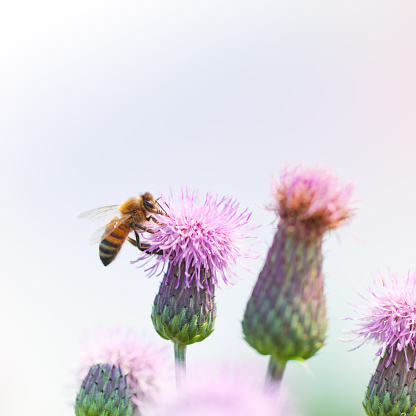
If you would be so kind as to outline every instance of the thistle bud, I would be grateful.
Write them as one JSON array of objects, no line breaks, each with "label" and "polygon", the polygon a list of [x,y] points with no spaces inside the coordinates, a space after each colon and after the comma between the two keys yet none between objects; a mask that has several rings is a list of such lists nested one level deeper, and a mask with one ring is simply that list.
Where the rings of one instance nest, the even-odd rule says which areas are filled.
[{"label": "thistle bud", "polygon": [[323,290],[322,257],[321,249],[322,243],[322,235],[310,231],[296,229],[290,230],[286,224],[280,223],[264,267],[260,275],[246,309],[243,322],[243,329],[247,342],[260,353],[276,357],[285,362],[291,359],[306,359],[312,356],[323,344],[325,337],[327,325],[325,296]]},{"label": "thistle bud", "polygon": [[209,336],[213,331],[216,317],[216,307],[214,301],[214,295],[215,287],[211,279],[205,277],[205,269],[201,269],[200,279],[203,289],[198,289],[196,281],[192,281],[187,288],[185,282],[183,266],[180,271],[179,266],[173,265],[164,277],[157,295],[155,299],[152,311],[152,321],[155,329],[161,337],[182,345],[189,345],[203,340]]},{"label": "thistle bud", "polygon": [[127,385],[126,376],[123,375],[120,367],[108,364],[98,364],[91,367],[83,382],[80,390],[77,396],[75,406],[75,416],[131,416],[133,411],[130,395]]},{"label": "thistle bud", "polygon": [[280,178],[280,183],[275,182],[273,191],[275,198],[273,209],[279,218],[278,228],[264,266],[259,276],[246,308],[243,323],[243,329],[246,341],[260,353],[271,356],[271,366],[268,371],[277,373],[272,377],[281,378],[285,363],[291,359],[306,359],[314,355],[318,349],[322,347],[325,339],[327,324],[322,265],[322,240],[326,231],[337,227],[349,219],[351,212],[349,201],[351,193],[351,185],[341,185],[331,173],[323,169],[307,169],[299,167],[292,170],[285,169]]}]

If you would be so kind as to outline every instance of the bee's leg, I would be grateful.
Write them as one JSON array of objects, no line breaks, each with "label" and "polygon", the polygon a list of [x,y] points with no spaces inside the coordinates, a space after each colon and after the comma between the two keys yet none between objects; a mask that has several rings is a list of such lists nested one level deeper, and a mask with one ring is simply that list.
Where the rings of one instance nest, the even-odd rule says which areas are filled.
[{"label": "bee's leg", "polygon": [[136,232],[138,231],[134,231],[135,235],[136,238],[134,239],[130,237],[128,237],[128,241],[133,245],[143,251],[150,247],[150,245],[140,243],[140,240],[139,233]]},{"label": "bee's leg", "polygon": [[134,246],[137,247],[137,243],[136,240],[130,237],[128,237],[128,241]]},{"label": "bee's leg", "polygon": [[156,231],[151,229],[141,224],[135,224],[134,228],[140,229],[140,230],[151,233],[152,234],[154,234],[158,232]]},{"label": "bee's leg", "polygon": [[129,242],[140,250],[144,252],[146,252],[146,254],[150,254],[161,255],[163,254],[163,250],[145,251],[147,250],[151,247],[150,244],[144,244],[140,242],[140,239],[139,234],[135,229],[134,231],[136,239],[135,240],[129,237],[128,238]]},{"label": "bee's leg", "polygon": [[142,246],[140,242],[140,238],[139,233],[135,230],[134,232],[136,240],[136,244],[137,248],[142,249]]},{"label": "bee's leg", "polygon": [[138,248],[139,250],[144,251],[151,247],[150,246],[149,244],[144,244],[139,242],[141,241],[138,241],[138,238],[134,239],[130,237],[128,237],[128,241],[134,246]]},{"label": "bee's leg", "polygon": [[160,225],[162,224],[158,222],[157,219],[152,216],[150,216],[145,219],[148,221],[150,221],[151,220],[158,225]]}]

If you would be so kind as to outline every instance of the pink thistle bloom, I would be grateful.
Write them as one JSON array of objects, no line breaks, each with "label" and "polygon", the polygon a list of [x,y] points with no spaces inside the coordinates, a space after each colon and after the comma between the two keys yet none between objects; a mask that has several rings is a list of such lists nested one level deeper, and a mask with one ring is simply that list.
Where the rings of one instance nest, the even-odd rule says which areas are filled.
[{"label": "pink thistle bloom", "polygon": [[350,219],[352,210],[356,208],[350,202],[353,186],[354,185],[341,183],[333,173],[328,168],[320,167],[315,167],[311,168],[299,166],[292,168],[286,166],[281,173],[279,182],[274,179],[273,188],[273,194],[276,198],[272,208],[281,219],[287,222],[291,225],[308,224],[323,229],[323,231],[336,228]]},{"label": "pink thistle bloom", "polygon": [[[390,358],[387,364],[388,366],[392,360],[395,361],[397,355],[400,351],[404,351],[408,368],[409,366],[406,350],[407,346],[416,351],[416,273],[411,274],[409,270],[408,276],[402,279],[404,284],[399,284],[397,277],[390,273],[388,281],[381,276],[378,282],[374,279],[376,290],[374,290],[369,287],[367,289],[370,295],[370,300],[363,297],[366,302],[363,306],[352,305],[350,309],[361,316],[357,318],[346,318],[355,321],[359,328],[345,332],[357,335],[358,336],[347,341],[354,341],[358,339],[363,339],[363,342],[356,349],[363,345],[366,341],[373,340],[382,345],[376,355],[382,355],[383,351],[390,351]],[[412,363],[413,367],[416,363]]]},{"label": "pink thistle bloom", "polygon": [[[231,198],[219,198],[208,193],[202,205],[197,203],[197,192],[189,193],[187,189],[181,192],[180,202],[175,202],[171,193],[167,206],[168,217],[157,216],[161,224],[152,227],[156,234],[150,234],[145,241],[151,247],[146,250],[149,254],[158,250],[161,255],[151,256],[150,260],[155,260],[155,264],[146,270],[152,275],[163,269],[168,262],[170,267],[177,265],[180,270],[183,266],[186,288],[195,279],[198,288],[203,288],[202,280],[204,274],[202,270],[207,271],[209,276],[216,285],[220,277],[227,283],[234,283],[235,274],[230,267],[238,263],[240,258],[254,258],[249,254],[250,250],[246,249],[241,242],[249,237],[246,233],[254,228],[247,225],[251,214],[247,209],[238,214],[239,204]],[[141,257],[136,261],[150,259],[148,255]]]},{"label": "pink thistle bloom", "polygon": [[150,404],[159,400],[164,387],[167,375],[167,364],[164,356],[165,350],[156,348],[149,344],[145,346],[130,334],[125,335],[118,331],[107,334],[99,334],[95,342],[86,342],[84,346],[82,365],[79,372],[81,380],[85,377],[92,365],[99,364],[109,364],[119,366],[127,379],[127,385],[132,395],[133,409],[133,415],[137,416],[141,415],[146,404]]},{"label": "pink thistle bloom", "polygon": [[288,396],[285,391],[273,389],[265,391],[263,383],[251,371],[223,368],[220,372],[205,371],[193,376],[189,374],[187,379],[179,388],[177,392],[171,394],[162,405],[155,409],[155,416],[228,416],[232,415],[245,416],[294,416],[295,414],[289,403]]}]

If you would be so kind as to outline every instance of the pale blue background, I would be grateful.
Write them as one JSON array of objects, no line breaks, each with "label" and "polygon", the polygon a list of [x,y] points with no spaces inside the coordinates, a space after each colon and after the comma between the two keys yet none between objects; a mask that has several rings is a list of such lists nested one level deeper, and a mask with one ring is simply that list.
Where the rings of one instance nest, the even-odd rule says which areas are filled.
[{"label": "pale blue background", "polygon": [[[106,269],[99,262],[96,246],[87,244],[97,225],[75,219],[79,211],[115,203],[142,192],[178,192],[182,186],[232,196],[253,211],[253,222],[264,225],[255,232],[260,259],[246,263],[256,272],[260,271],[274,232],[273,215],[257,207],[269,203],[271,178],[287,163],[325,164],[356,185],[354,196],[362,204],[350,227],[332,234],[323,245],[329,320],[327,345],[308,363],[313,375],[308,374],[298,363],[289,363],[285,379],[306,415],[362,415],[361,400],[376,363],[374,344],[350,353],[340,340],[342,328],[352,328],[340,319],[348,315],[347,300],[358,301],[353,287],[360,290],[371,281],[371,272],[392,270],[402,272],[416,269],[415,213],[416,11],[415,1],[152,1],[5,1],[0,7],[0,116],[2,212],[0,313],[2,340],[0,344],[0,415],[72,415],[73,377],[77,365],[82,330],[122,323],[160,346],[168,344],[156,335],[148,315],[159,283],[128,263],[138,256],[132,247],[125,247],[116,262]],[[242,283],[219,291],[217,328],[209,339],[188,349],[188,367],[191,372],[202,362],[250,362],[264,370],[268,361],[243,342],[240,321],[256,277],[242,270]]]}]

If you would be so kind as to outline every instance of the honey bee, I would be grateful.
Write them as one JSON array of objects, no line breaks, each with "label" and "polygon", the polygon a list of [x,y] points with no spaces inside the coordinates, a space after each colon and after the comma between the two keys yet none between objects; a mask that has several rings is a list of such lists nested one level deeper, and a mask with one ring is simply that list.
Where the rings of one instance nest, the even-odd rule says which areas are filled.
[{"label": "honey bee", "polygon": [[[111,216],[118,212],[120,217],[116,216],[106,225],[95,233],[92,241],[100,240],[99,251],[100,258],[105,267],[115,259],[127,237],[131,243],[141,250],[146,250],[149,246],[140,243],[139,231],[148,232],[153,234],[157,232],[145,226],[145,222],[152,221],[157,224],[160,224],[151,214],[158,214],[168,216],[166,212],[150,193],[145,193],[136,198],[132,198],[119,205],[114,205],[102,207],[84,212],[79,214],[78,218],[83,218],[96,219],[111,214]],[[130,232],[135,233],[135,240],[129,237]]]}]

